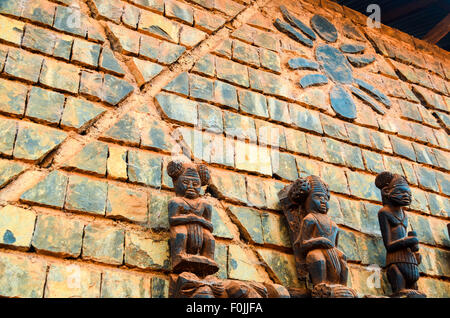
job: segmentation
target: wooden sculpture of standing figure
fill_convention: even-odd
[[[339,230],[336,224],[327,214],[329,207],[328,203],[330,196],[328,186],[318,176],[309,176],[305,178],[300,178],[280,192],[279,196],[292,233],[291,237],[294,241],[294,250],[297,255],[296,259],[303,263],[313,285],[312,297],[339,297],[352,298],[356,297],[356,292],[347,286],[348,270],[345,254],[337,248],[339,234]],[[295,214],[301,214],[303,209],[305,216],[296,218]],[[295,226],[295,223],[299,223],[301,218],[300,226]]]
[[[377,175],[375,182],[376,185],[381,191],[383,206],[378,213],[379,222],[384,244],[387,252],[386,256],[387,276],[393,291],[392,297],[426,297],[424,293],[418,292],[417,281],[419,278],[419,271],[418,266],[421,261],[421,255],[418,253],[419,249],[419,241],[414,231],[407,232],[408,223],[407,216],[402,208],[411,204],[411,192],[408,184],[406,180],[403,176],[385,171]]]
[[[214,259],[215,245],[215,241],[212,234],[213,226],[211,221],[212,207],[205,199],[201,197],[201,187],[208,184],[210,179],[209,171],[205,165],[195,165],[191,163],[183,163],[175,161],[171,161],[168,165],[168,174],[172,178],[174,185],[176,197],[169,201],[168,207],[170,230],[170,237],[171,255],[173,271],[177,273],[184,272],[191,272],[203,277],[214,273],[218,271],[218,266]]]

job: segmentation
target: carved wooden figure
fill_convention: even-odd
[[[345,255],[337,247],[339,235],[339,229],[327,214],[330,195],[328,187],[318,176],[309,176],[305,178],[300,178],[279,192],[280,201],[289,224],[296,260],[299,265],[298,271],[301,276],[304,270],[309,274],[313,286],[312,297],[345,297],[352,298],[356,297],[355,291],[347,287],[348,269]]]
[[[212,207],[205,199],[201,197],[201,187],[208,184],[210,179],[209,171],[205,165],[195,165],[191,163],[183,163],[175,161],[171,161],[168,165],[168,174],[173,180],[176,196],[169,202],[168,207],[170,231],[171,258],[174,272],[178,273],[186,271],[191,272],[203,277],[214,273],[218,271],[218,266],[214,260],[215,242],[214,238],[212,234],[213,226],[211,221]]]
[[[411,204],[411,192],[408,184],[406,180],[403,176],[385,171],[377,175],[375,182],[376,185],[381,191],[383,206],[378,213],[379,222],[384,244],[387,252],[386,256],[387,276],[393,291],[392,297],[426,297],[424,293],[418,292],[417,281],[419,278],[419,271],[418,266],[421,261],[421,255],[418,253],[419,249],[419,241],[414,231],[407,231],[408,223],[407,216],[402,208]]]

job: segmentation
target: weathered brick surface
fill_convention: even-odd
[[[208,195],[213,203],[213,222],[219,278],[273,282],[297,289],[306,289],[305,282],[297,278],[288,230],[279,204],[278,192],[295,178],[316,174],[329,184],[331,193],[329,214],[342,230],[339,246],[351,261],[349,283],[361,295],[389,295],[391,291],[383,268],[380,288],[370,288],[366,283],[372,272],[369,264],[385,265],[377,214],[381,206],[380,191],[373,185],[376,174],[385,170],[404,175],[411,186],[412,202],[407,210],[411,226],[418,233],[423,257],[419,287],[431,296],[449,297],[448,240],[446,225],[449,218],[450,80],[448,57],[442,50],[384,25],[379,29],[366,28],[366,16],[330,1],[282,1],[257,9],[250,0],[93,0],[85,1],[51,0],[20,1],[0,0],[0,156],[0,244],[2,248],[1,275],[15,278],[1,283],[0,296],[46,297],[168,297],[170,270],[167,203],[175,194],[166,168],[173,155],[199,160],[209,167],[212,176]],[[321,41],[316,30],[305,30],[314,47],[294,41],[272,25],[277,18],[283,19],[278,6],[283,5],[307,26],[315,13],[326,16],[337,30],[337,41],[327,43],[348,56],[351,77],[359,80],[343,85],[355,105],[356,119],[344,119],[331,92],[337,86],[314,48]],[[225,23],[241,12],[245,13],[232,23]],[[330,61],[334,72],[340,67],[334,61]]]

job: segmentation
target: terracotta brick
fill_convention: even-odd
[[[218,29],[224,24],[226,20],[221,17],[217,15],[214,15],[202,10],[202,11],[198,10],[194,10],[194,14],[195,26],[205,32],[210,33],[217,30]]]
[[[163,67],[157,64],[147,61],[142,60],[135,58],[129,60],[128,66],[135,77],[137,82],[139,86],[141,86],[147,83],[160,73],[162,71]]]
[[[264,282],[265,278],[258,269],[256,257],[252,256],[248,251],[237,245],[233,244],[229,245],[228,268],[228,277],[232,279],[246,280],[260,282]]]
[[[10,205],[3,207],[0,211],[0,236],[1,238],[0,243],[3,245],[7,245],[11,247],[24,250],[28,250],[30,246],[36,218],[36,214],[31,210],[27,210]]]
[[[168,241],[156,241],[141,234],[131,232],[127,232],[125,242],[125,264],[143,269],[169,269],[169,246]]]
[[[126,148],[111,146],[109,146],[109,155],[107,161],[107,171],[108,175],[115,179],[126,180],[127,178],[127,152]]]
[[[42,71],[39,78],[39,82],[45,85],[53,88],[62,90],[67,91],[73,93],[78,93],[78,90],[80,78],[80,70],[75,66],[69,65],[65,63],[60,62],[48,59],[46,59],[42,67]]]
[[[195,46],[205,39],[207,35],[208,34],[204,32],[197,29],[186,26],[182,26],[182,29],[180,35],[180,44],[187,46],[189,48],[191,48]]]
[[[5,17],[6,16],[0,16],[1,34],[0,38],[3,40],[14,44],[20,46],[24,29],[25,23]]]
[[[145,276],[129,274],[125,272],[121,271],[105,271],[102,276],[101,298],[150,298],[150,278]]]
[[[147,194],[144,192],[126,188],[125,187],[109,184],[108,189],[108,197],[106,209],[106,216],[122,219],[122,218],[136,222],[147,222]]]
[[[112,23],[108,22],[107,25],[108,29],[115,41],[119,46],[121,54],[127,52],[137,54],[139,53],[140,37],[139,33],[129,30],[126,28],[118,26]]]
[[[265,147],[259,147],[255,144],[247,143],[237,140],[235,144],[235,165],[237,169],[239,169],[256,172],[266,175],[272,175],[271,159],[269,149]]]
[[[0,79],[0,93],[3,97],[0,102],[0,112],[7,113],[17,115],[22,115],[25,110],[25,102],[27,97],[28,89],[26,86],[15,82],[2,79]]]
[[[92,8],[96,14],[100,16],[111,20],[117,23],[119,23],[123,12],[123,2],[119,1],[112,1],[114,2],[103,0],[92,0],[91,3],[93,4]]]
[[[216,60],[216,70],[218,78],[244,87],[249,87],[249,79],[248,74],[247,67],[243,65],[221,58],[217,57]]]
[[[179,38],[178,38],[180,27],[179,25],[157,14],[150,12],[146,11],[142,11],[138,26],[138,29],[142,30],[160,38],[168,40],[175,43],[178,43]]]

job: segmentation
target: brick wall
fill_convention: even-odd
[[[307,283],[297,278],[288,232],[276,193],[293,179],[311,174],[319,175],[329,184],[332,194],[329,213],[342,229],[340,244],[350,263],[349,284],[361,295],[387,295],[391,292],[383,271],[380,285],[369,286],[374,266],[384,267],[384,250],[376,217],[382,201],[374,183],[375,175],[384,169],[405,175],[411,185],[414,200],[407,212],[411,224],[420,239],[423,258],[419,288],[432,297],[450,297],[450,241],[446,227],[450,217],[449,151],[450,147],[450,61],[448,52],[383,25],[381,29],[368,29],[363,15],[328,1],[178,0],[5,0],[0,2],[0,296],[15,297],[167,297],[170,268],[168,237],[167,201],[175,194],[165,168],[172,155],[188,157],[205,162],[210,167],[218,198],[213,198],[218,277],[281,284],[302,294]],[[342,119],[331,106],[335,81],[328,76],[320,77],[324,85],[309,87],[307,74],[318,74],[314,49],[325,41],[317,35],[311,47],[293,40],[272,26],[276,18],[283,20],[278,5],[282,4],[307,26],[315,13],[326,17],[337,29],[336,49],[347,43],[364,46],[364,55],[350,56],[352,75],[370,85],[352,93],[357,115],[353,121]],[[295,65],[288,60],[299,57],[309,61],[307,67]]]

